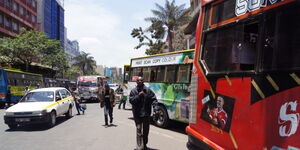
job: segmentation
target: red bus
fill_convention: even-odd
[[[194,60],[194,67],[192,76],[189,125],[186,129],[189,138],[186,146],[190,149],[218,149],[267,150],[300,149],[300,79],[300,0],[202,0],[196,32],[196,48]]]

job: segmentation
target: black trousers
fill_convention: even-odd
[[[150,117],[142,117],[138,118],[135,118],[136,130],[137,146],[137,150],[144,150],[146,147],[147,142],[148,144],[148,138],[150,123]]]
[[[127,100],[121,100],[119,104],[118,109],[120,109],[122,104],[123,104],[123,109],[125,109],[126,101]]]

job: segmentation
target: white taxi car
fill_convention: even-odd
[[[47,123],[51,127],[56,124],[56,117],[62,115],[66,115],[67,118],[70,118],[72,115],[72,108],[74,104],[74,99],[71,94],[67,89],[58,87],[56,88],[46,88],[36,89],[29,92],[15,105],[12,106],[5,111],[4,120],[7,125],[11,128],[15,128],[19,125],[39,123]]]

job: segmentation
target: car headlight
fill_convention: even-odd
[[[6,112],[5,111],[4,116],[13,116],[15,114],[12,112]]]
[[[41,116],[46,114],[46,110],[41,110],[43,111],[36,111],[32,112],[33,115],[37,115]]]

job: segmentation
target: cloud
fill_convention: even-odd
[[[132,50],[137,45],[138,41],[130,36],[131,29],[130,25],[126,25],[126,17],[115,14],[111,11],[105,8],[103,4],[98,1],[94,0],[65,0],[65,25],[67,28],[67,37],[71,40],[78,40],[80,48],[83,51],[89,53],[93,56],[97,63],[97,65],[104,65],[113,67],[114,66],[121,67],[125,64],[130,63],[130,58],[135,57],[141,56],[145,55],[143,50]]]

